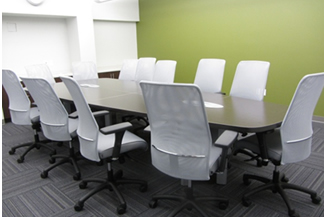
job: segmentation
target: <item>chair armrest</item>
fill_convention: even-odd
[[[104,116],[110,113],[108,112],[110,111],[104,110],[100,110],[102,111],[98,111],[92,112],[94,117],[96,118],[97,117]]]
[[[214,145],[222,148],[226,148],[228,149],[230,145],[234,143],[236,141],[238,134],[237,132],[228,130],[225,130],[217,139],[214,144]]]
[[[109,112],[105,110],[101,111],[92,112],[92,113],[95,118],[98,117],[103,116],[109,114]],[[76,110],[75,112],[73,112],[69,114],[69,118],[75,119],[78,118],[78,114]]]
[[[218,172],[222,172],[225,170],[227,157],[228,155],[229,147],[230,149],[232,145],[237,139],[238,133],[233,131],[227,130],[221,134],[215,142],[214,145],[218,147],[222,148],[222,152],[220,162],[220,164],[218,168]]]
[[[112,154],[112,160],[118,160],[120,155],[120,152],[122,141],[125,131],[131,128],[132,128],[132,124],[128,122],[124,122],[122,123],[121,123],[105,127],[100,129],[100,132],[106,135],[109,134],[115,133],[115,140],[113,149]]]
[[[70,113],[68,117],[72,119],[77,119],[78,118],[78,114],[76,110],[75,112]]]
[[[132,128],[132,124],[128,122],[122,122],[124,123],[120,123],[104,127],[100,129],[100,132],[106,135],[109,134],[115,133],[124,132],[129,129]]]

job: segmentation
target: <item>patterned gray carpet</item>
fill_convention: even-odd
[[[14,155],[9,155],[8,151],[15,145],[33,140],[33,134],[31,128],[8,123],[2,126],[2,215],[7,217],[32,216],[42,217],[54,216],[117,216],[116,211],[117,200],[112,192],[105,190],[95,195],[86,202],[83,210],[79,212],[74,211],[74,204],[78,199],[95,186],[95,184],[89,184],[88,188],[80,190],[78,186],[79,182],[72,179],[73,167],[69,164],[65,164],[51,171],[47,179],[40,178],[40,174],[43,169],[49,166],[49,151],[43,148],[31,151],[26,157],[24,163],[18,164],[16,160],[26,148],[18,149]],[[208,202],[202,206],[210,216],[226,216],[230,217],[239,216],[268,216],[277,217],[288,216],[286,207],[280,196],[271,192],[262,192],[252,198],[252,206],[244,207],[241,203],[241,197],[244,192],[261,184],[255,181],[249,186],[245,186],[242,182],[242,175],[247,172],[271,177],[273,169],[272,163],[262,168],[256,167],[254,162],[243,162],[247,157],[238,155],[231,159],[231,167],[228,174],[228,184],[223,186],[215,184],[215,177],[207,182],[194,182],[195,195],[209,195],[222,196],[228,198],[230,202],[229,207],[225,210],[220,210],[216,204]],[[125,177],[142,179],[148,181],[148,192],[140,193],[137,186],[129,185],[119,187],[127,203],[127,212],[121,216],[129,217],[140,216],[167,216],[177,203],[170,201],[160,201],[156,209],[149,208],[148,203],[152,195],[159,193],[183,194],[183,190],[179,180],[166,176],[155,169],[150,163],[150,151],[144,152],[137,151],[131,153],[124,164],[114,164],[114,168],[123,169]],[[286,173],[291,182],[316,190],[324,200],[324,123],[313,123],[314,131],[314,136],[311,156],[305,161],[281,167],[280,170]],[[296,211],[302,216],[315,217],[324,216],[324,205],[323,200],[319,206],[312,203],[309,196],[299,192],[288,190],[287,193]],[[88,161],[84,160],[79,162],[83,178],[95,176],[105,178],[105,168]],[[195,210],[185,210],[177,216],[199,216]],[[52,143],[59,153],[67,151],[67,145],[59,147]]]

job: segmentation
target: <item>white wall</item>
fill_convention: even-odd
[[[16,16],[2,16],[2,68],[10,69],[22,76],[26,76],[24,66],[33,64],[46,63],[49,65],[54,76],[56,76],[69,73],[70,62],[69,45],[67,27],[65,19],[49,18],[24,17]]]
[[[136,22],[139,21],[139,15],[138,0],[119,0],[98,4],[91,0],[46,0],[39,6],[32,6],[24,0],[2,0],[1,4],[2,16],[2,68],[6,68],[14,70],[20,75],[25,76],[24,66],[31,64],[48,62],[54,76],[71,73],[71,65],[72,61],[88,60],[96,62],[98,67],[99,71],[108,71],[119,70],[123,59],[130,58],[137,58],[136,29]]]
[[[93,3],[93,16],[94,20],[100,20],[121,21],[133,21],[131,22],[139,21],[139,7],[138,0],[113,0],[108,2],[97,4],[99,3]]]

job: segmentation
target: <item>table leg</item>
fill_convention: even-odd
[[[268,159],[267,147],[265,143],[265,134],[267,133],[263,132],[260,132],[262,133],[256,133],[258,140],[258,144],[259,142],[261,156],[262,160],[262,164],[263,166],[267,166],[269,160]]]

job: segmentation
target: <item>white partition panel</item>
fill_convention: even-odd
[[[132,59],[137,58],[137,47],[136,26],[136,22],[122,22],[100,21],[94,21],[95,41],[96,50],[97,66],[99,72],[111,71],[120,70],[122,63],[124,59]]]

